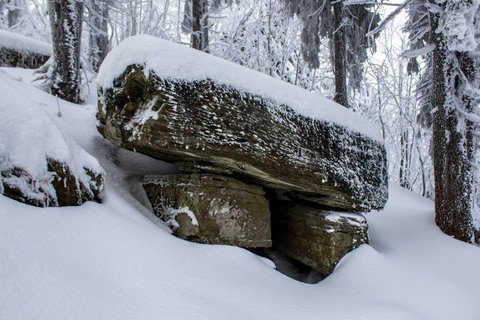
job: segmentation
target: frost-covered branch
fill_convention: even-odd
[[[379,24],[375,29],[371,31],[366,34],[367,37],[371,37],[380,32],[384,29],[386,25],[396,17],[412,0],[404,0],[406,1],[401,4],[391,13],[382,21]]]

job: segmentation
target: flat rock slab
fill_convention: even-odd
[[[0,47],[0,67],[15,67],[31,69],[36,69],[40,67],[47,62],[50,56],[37,53],[19,51],[14,49]]]
[[[320,204],[324,207],[347,211],[366,211],[383,208],[388,198],[386,154],[383,143],[335,123],[311,118],[297,113],[287,105],[278,104],[272,99],[242,91],[232,86],[217,83],[210,79],[195,81],[162,78],[160,74],[139,65],[131,65],[114,82],[112,88],[99,88],[98,128],[101,134],[116,145],[166,161],[186,163],[185,167],[211,168],[235,175],[243,180],[285,193],[288,197],[299,198]]]
[[[213,244],[225,244],[243,247],[271,247],[270,217],[269,204],[261,187],[246,184],[232,178],[209,174],[178,174],[180,175],[146,176],[144,183],[144,188],[151,203],[155,214],[168,224],[173,230],[175,235],[181,238],[195,242]]]
[[[279,202],[272,205],[272,239],[275,246],[287,255],[319,271],[322,275],[326,276],[333,272],[336,265],[341,259],[345,255],[362,244],[368,243],[367,223],[365,218],[360,214],[323,211],[312,207],[286,202]]]
[[[50,57],[52,53],[52,48],[50,44],[15,33],[4,30],[0,30],[0,66],[5,67],[12,67],[31,68],[36,69],[43,65]]]

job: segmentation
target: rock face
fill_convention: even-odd
[[[16,167],[5,169],[0,162],[0,194],[11,198],[23,203],[41,207],[80,205],[87,201],[94,201],[101,202],[103,197],[104,177],[104,173],[87,168],[83,168],[83,180],[73,174],[71,168],[66,164],[53,159],[46,159],[46,165],[47,169],[44,175],[35,175],[21,168]]]
[[[368,243],[367,223],[365,218],[360,214],[333,212],[328,212],[311,207],[287,202],[280,202],[272,206],[272,238],[275,246],[289,256],[317,270],[325,276],[330,274],[343,256],[362,244]]]
[[[382,144],[334,123],[311,119],[298,114],[286,105],[277,105],[271,100],[216,83],[212,80],[186,81],[163,79],[153,71],[146,71],[143,66],[135,65],[128,67],[122,75],[115,80],[112,88],[100,88],[98,120],[100,133],[116,145],[168,161],[185,163],[185,168],[214,168],[218,171],[236,174],[248,181],[282,192],[289,197],[302,199],[317,203],[324,207],[350,211],[365,211],[382,208],[387,201],[387,173],[385,148]]]
[[[0,66],[5,67],[16,67],[34,69],[38,68],[48,61],[47,60],[51,57],[50,56],[37,53],[29,52],[25,52],[14,50],[16,49],[2,48],[0,46]]]
[[[179,174],[181,175],[149,176],[145,178],[144,188],[154,209],[154,213],[170,225],[178,237],[197,242],[215,244],[226,244],[244,247],[271,247],[271,241],[269,204],[261,187],[246,184],[232,178],[209,174]]]
[[[318,271],[324,276],[330,274],[343,256],[361,244],[368,243],[367,224],[360,212],[383,208],[388,198],[386,154],[381,137],[371,129],[372,125],[353,113],[332,102],[299,88],[195,50],[147,36],[131,37],[110,52],[102,65],[97,79],[99,84],[98,131],[115,145],[176,164],[182,174],[146,178],[144,188],[157,216],[168,223],[178,237],[197,242],[227,244],[245,247],[270,247]]]
[[[34,39],[26,37],[10,32],[4,30],[0,30],[0,66],[5,67],[13,67],[30,68],[35,69],[41,66],[50,58],[52,49],[50,45]]]

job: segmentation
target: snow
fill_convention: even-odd
[[[360,227],[360,228],[367,223],[366,219],[362,216],[358,214],[349,213],[341,212],[329,212],[329,214],[325,217],[327,221],[336,222],[344,222],[354,226]]]
[[[126,126],[128,129],[133,130],[132,138],[138,138],[141,134],[143,125],[150,119],[158,120],[158,114],[161,109],[156,112],[152,109],[155,105],[158,99],[158,95],[150,101],[145,104],[139,108],[139,111]],[[104,106],[101,107],[104,108]]]
[[[180,214],[184,213],[188,215],[188,216],[191,220],[191,224],[195,226],[198,226],[198,221],[193,211],[192,212],[188,206],[184,206],[176,209],[174,208],[168,208],[165,210],[165,214],[164,218],[168,220],[165,222],[175,230],[179,228],[180,226],[175,218]]]
[[[391,187],[389,201],[384,211],[367,214],[371,241],[346,256],[329,277],[314,285],[298,282],[272,269],[272,264],[244,249],[227,246],[195,244],[173,237],[168,227],[152,217],[142,196],[139,177],[148,172],[152,174],[172,170],[170,165],[124,150],[119,150],[101,138],[95,127],[95,107],[90,105],[75,105],[60,101],[63,117],[58,119],[56,99],[37,89],[16,80],[15,85],[23,89],[24,96],[10,97],[11,101],[29,96],[38,110],[49,114],[65,134],[98,158],[107,173],[105,203],[89,202],[79,207],[39,208],[24,205],[0,195],[0,319],[176,319],[227,319],[231,320],[296,319],[443,320],[478,320],[480,312],[478,293],[480,289],[480,248],[447,237],[434,224],[433,203],[398,187]],[[10,88],[11,79],[1,75],[0,88]],[[13,75],[24,71],[17,69],[7,69]],[[25,137],[24,143],[31,146],[30,137]]]
[[[446,39],[448,49],[452,51],[467,52],[473,52],[477,49],[476,32],[476,23],[474,22],[480,3],[478,0],[473,0],[475,1],[463,2],[458,1],[446,2],[445,9],[440,16],[439,26],[436,32],[438,33],[442,32]],[[440,5],[444,1],[437,1]]]
[[[370,138],[383,143],[383,139],[379,130],[375,124],[334,102],[314,93],[239,65],[185,46],[147,35],[138,35],[126,39],[109,53],[100,68],[98,76],[98,85],[103,88],[112,88],[114,79],[124,72],[127,66],[134,64],[145,65],[147,74],[151,69],[162,78],[187,81],[195,81],[211,79],[220,84],[234,87],[242,91],[257,95],[291,107],[297,112],[307,117],[332,122],[357,132]]]
[[[86,173],[84,167],[99,173],[104,172],[97,160],[78,146],[76,142],[63,132],[46,112],[40,106],[44,104],[57,105],[54,97],[44,94],[45,102],[40,102],[38,95],[31,93],[32,87],[9,75],[4,71],[0,69],[0,94],[1,98],[0,103],[0,172],[15,168],[20,168],[28,172],[34,180],[40,183],[46,182],[46,185],[40,186],[46,189],[51,189],[48,183],[50,174],[47,169],[47,159],[53,159],[67,165],[74,176],[78,178],[80,183],[88,186],[91,179]],[[9,183],[19,186],[25,193],[38,200],[41,196],[37,188],[27,185],[23,178],[9,177]],[[54,195],[55,190],[49,190],[48,193]],[[0,177],[0,181],[8,178]]]
[[[3,30],[0,30],[0,48],[2,47],[29,53],[35,53],[45,55],[52,55],[52,48],[50,44],[31,38],[27,37],[11,32]]]

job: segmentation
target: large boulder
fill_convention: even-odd
[[[16,67],[36,69],[43,65],[50,57],[52,53],[52,48],[49,44],[14,33],[3,30],[0,30],[0,67]]]
[[[275,247],[287,255],[319,271],[322,275],[326,276],[333,272],[336,265],[341,259],[345,255],[362,244],[368,243],[367,220],[360,214],[322,211],[316,208],[284,201],[285,202],[275,202],[272,206],[272,239]]]
[[[101,67],[99,77],[99,94],[98,127],[101,134],[116,145],[167,161],[182,163],[186,172],[223,172],[283,193],[287,197],[298,198],[319,204],[324,207],[350,211],[365,211],[382,208],[387,200],[387,172],[385,148],[373,125],[352,112],[322,97],[262,74],[192,49],[148,36],[139,36],[128,39],[109,54]]]
[[[92,200],[100,202],[102,199],[105,173],[98,161],[66,136],[65,134],[42,108],[35,99],[24,93],[30,89],[26,85],[13,79],[4,72],[0,72],[0,76],[2,83],[0,90],[0,152],[0,194],[12,198],[21,202],[41,207],[50,206],[80,205],[86,201]]]
[[[270,217],[269,204],[261,187],[250,185],[228,177],[209,174],[177,174],[179,175],[147,176],[144,183],[144,188],[156,214],[172,228],[175,235],[181,238],[201,243],[234,245],[244,247],[271,247]]]

